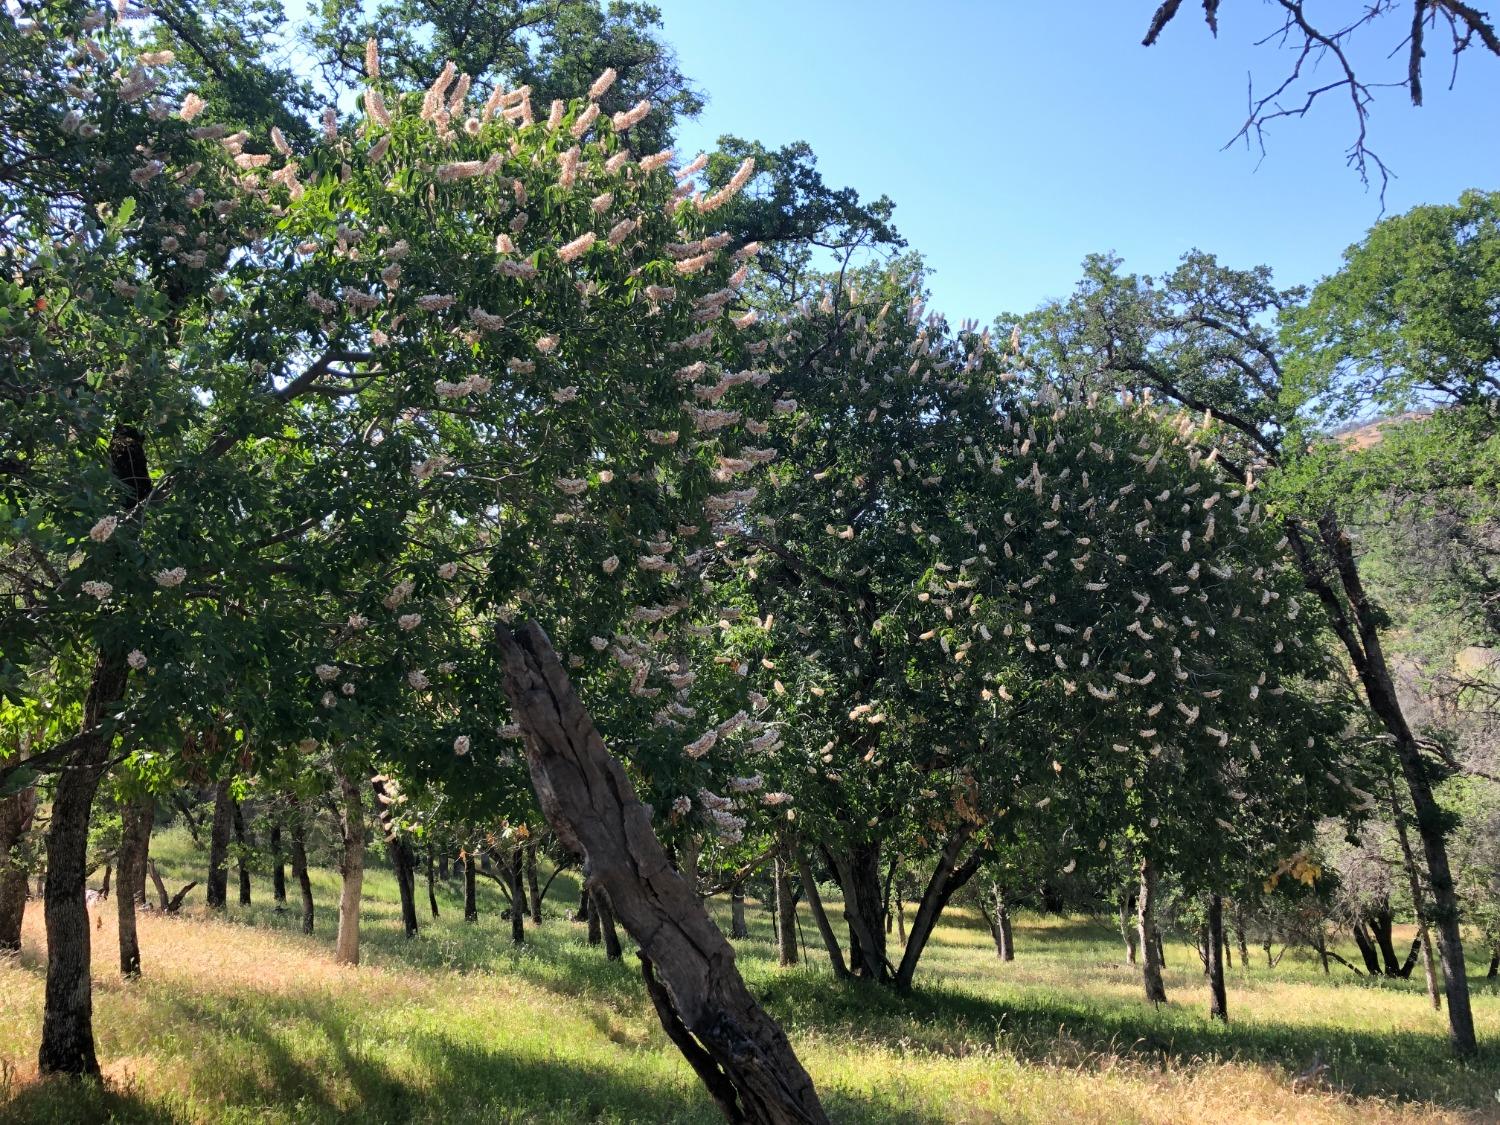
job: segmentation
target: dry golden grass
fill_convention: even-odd
[[[351,970],[331,962],[334,878],[319,874],[319,934],[303,938],[292,915],[231,907],[229,918],[142,916],[145,978],[123,983],[115,973],[114,903],[105,903],[94,939],[96,1030],[108,1081],[104,1089],[35,1080],[33,1061],[42,1001],[43,938],[39,910],[29,911],[21,959],[0,964],[0,1118],[17,1121],[339,1122],[713,1122],[718,1116],[653,1019],[632,964],[610,964],[563,915],[577,890],[563,875],[548,898],[550,916],[525,949],[513,949],[487,886],[479,925],[465,925],[453,894],[442,892],[443,917],[410,944],[400,936],[390,878],[377,871],[367,883],[366,965]],[[1447,1058],[1441,1018],[1429,1009],[1417,983],[1328,978],[1289,955],[1276,972],[1235,967],[1228,1028],[1208,1025],[1202,974],[1188,946],[1169,946],[1168,1007],[1148,1009],[1105,927],[1079,919],[1021,919],[1016,962],[1001,966],[977,920],[959,911],[940,929],[911,998],[834,982],[813,949],[813,965],[780,971],[770,959],[767,913],[752,905],[752,937],[739,943],[740,962],[752,986],[787,1028],[836,1120],[847,1122],[1432,1122],[1500,1120],[1500,1068],[1491,1045],[1479,1063],[1460,1065]],[[1475,1002],[1482,1036],[1492,1045],[1500,1031],[1500,996],[1482,984]],[[1307,1083],[1297,1076],[1320,1062],[1329,1067]]]

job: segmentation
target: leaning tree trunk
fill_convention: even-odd
[[[19,952],[21,945],[21,930],[28,893],[27,869],[12,852],[30,829],[37,804],[37,793],[33,785],[0,799],[0,955]]]
[[[773,879],[775,892],[776,932],[779,965],[785,967],[797,964],[798,956],[795,927],[796,923],[795,904],[793,899],[789,868],[783,854],[778,853],[773,862]]]
[[[1227,1022],[1227,998],[1224,971],[1224,954],[1223,899],[1216,892],[1209,897],[1207,926],[1208,930],[1208,970],[1211,997],[1210,1018]]]
[[[1146,858],[1140,861],[1140,883],[1137,899],[1137,918],[1139,941],[1142,954],[1142,976],[1147,1000],[1155,1004],[1163,1003],[1167,1000],[1161,970],[1161,953],[1160,940],[1155,921],[1155,901],[1157,874],[1153,865]]]
[[[116,894],[120,967],[122,975],[128,978],[138,977],[141,972],[141,960],[137,929],[137,906],[144,903],[144,891],[150,839],[155,811],[155,799],[148,796],[126,801],[121,808],[122,819],[121,838],[118,856],[118,884]]]
[[[314,902],[307,862],[305,835],[305,825],[299,809],[294,819],[291,828],[291,855],[293,875],[299,886],[302,908],[302,932],[309,935],[314,932]]]
[[[797,852],[798,871],[810,910],[827,950],[835,977],[841,979],[848,978],[851,974],[846,966],[838,940],[825,910],[810,863],[805,853],[798,847]]]
[[[101,730],[111,707],[123,696],[129,669],[122,654],[98,654],[83,707],[83,730],[90,733],[71,754],[55,785],[46,842],[47,866],[44,896],[44,912],[48,959],[42,1034],[37,1063],[41,1072],[97,1076],[100,1072],[93,1039],[90,964],[90,923],[85,896],[90,808],[109,756],[112,738]]]
[[[945,907],[955,893],[968,883],[979,868],[984,852],[977,847],[961,865],[958,860],[973,833],[972,825],[963,822],[953,833],[943,850],[918,907],[894,981],[895,988],[905,992],[911,988],[917,964]]]
[[[623,951],[615,925],[615,917],[606,893],[599,889],[591,892],[592,904],[590,918],[597,922],[597,929],[602,938],[607,960],[622,960]],[[590,942],[597,944],[594,933],[594,929],[591,925]]]
[[[365,852],[365,832],[364,813],[359,788],[342,772],[338,779],[342,795],[341,822],[342,850],[339,865],[342,882],[335,952],[335,962],[357,966],[359,962],[359,926]]]
[[[1427,921],[1427,912],[1416,862],[1406,828],[1406,819],[1392,784],[1388,792],[1388,796],[1398,837],[1418,928],[1418,939],[1423,961],[1428,998],[1434,1009],[1441,1009],[1441,999],[1433,955],[1433,945]],[[1403,969],[1403,975],[1409,976],[1411,968],[1409,962]]]
[[[1447,817],[1433,795],[1432,772],[1407,722],[1384,651],[1380,631],[1384,616],[1367,597],[1349,536],[1339,525],[1336,515],[1329,511],[1318,521],[1318,538],[1333,568],[1332,579],[1344,593],[1342,599],[1334,592],[1324,568],[1312,554],[1301,527],[1288,523],[1289,538],[1306,582],[1328,612],[1329,622],[1348,653],[1365,690],[1367,702],[1390,736],[1412,806],[1415,827],[1422,844],[1432,898],[1432,918],[1438,933],[1438,949],[1448,1007],[1450,1039],[1456,1054],[1472,1055],[1477,1049],[1461,936],[1461,912],[1447,850]]]
[[[233,802],[230,792],[230,782],[227,777],[216,783],[213,815],[210,839],[209,870],[206,888],[207,907],[214,910],[225,910],[227,903],[228,853],[233,817]]]
[[[585,858],[585,877],[607,902],[639,945],[645,982],[665,1031],[693,1067],[729,1121],[773,1125],[828,1122],[811,1081],[783,1033],[751,996],[734,965],[734,950],[713,923],[692,887],[674,872],[625,771],[609,753],[543,631],[529,623],[514,638],[502,625],[495,632],[504,667],[504,688],[524,733],[532,780],[543,811],[564,846]]]
[[[542,893],[539,886],[538,871],[537,848],[535,841],[530,841],[525,847],[525,869],[528,901],[530,906],[530,915],[533,925],[540,925],[542,921]]]
[[[436,879],[436,870],[434,850],[433,845],[429,842],[426,848],[426,878],[431,916],[436,920],[439,916],[439,906],[435,891]]]

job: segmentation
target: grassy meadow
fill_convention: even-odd
[[[338,876],[316,870],[317,934],[304,938],[295,913],[274,913],[267,879],[256,879],[256,905],[208,919],[196,889],[183,917],[141,916],[145,977],[130,984],[117,977],[113,901],[94,911],[95,1023],[105,1085],[36,1082],[34,1060],[43,994],[44,947],[39,902],[28,908],[22,956],[0,963],[0,1121],[481,1123],[716,1122],[722,1119],[656,1023],[632,957],[611,964],[569,917],[577,899],[577,882],[564,872],[547,895],[545,923],[514,948],[495,884],[480,880],[480,923],[463,922],[458,882],[439,890],[441,913],[413,943],[401,935],[394,880],[379,868],[366,873],[362,967],[350,970],[332,963]],[[1415,1122],[1500,1120],[1500,994],[1495,981],[1476,980],[1475,1010],[1483,1051],[1478,1061],[1459,1065],[1446,1052],[1445,1021],[1427,1005],[1420,981],[1369,981],[1336,966],[1331,977],[1292,950],[1269,972],[1257,952],[1229,974],[1230,1025],[1210,1026],[1201,963],[1189,944],[1168,944],[1167,1007],[1151,1010],[1111,925],[1086,918],[1019,917],[1016,961],[1001,965],[981,918],[955,907],[934,938],[910,998],[834,981],[827,971],[810,916],[801,916],[811,963],[785,971],[775,964],[767,909],[750,904],[751,937],[736,944],[748,983],[787,1031],[839,1122]],[[170,888],[200,876],[205,863],[184,834],[169,830],[152,847]],[[727,901],[713,904],[727,932]]]

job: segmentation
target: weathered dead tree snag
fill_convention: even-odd
[[[784,1034],[749,993],[734,963],[734,950],[706,913],[693,888],[674,870],[624,769],[610,754],[543,630],[529,622],[515,635],[498,626],[495,637],[504,668],[504,688],[524,737],[531,778],[543,813],[565,848],[585,857],[586,884],[604,892],[621,923],[639,945],[647,988],[666,1032],[688,1059],[729,1121],[773,1125],[828,1123],[811,1081]]]

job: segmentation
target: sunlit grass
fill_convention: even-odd
[[[456,883],[439,891],[441,916],[410,943],[401,934],[393,880],[379,869],[366,878],[364,965],[348,970],[331,961],[338,877],[317,871],[318,933],[301,936],[296,911],[273,912],[267,880],[256,879],[256,905],[211,920],[198,905],[179,918],[142,916],[145,978],[127,985],[115,972],[114,904],[105,903],[94,939],[96,1030],[108,1081],[102,1090],[34,1081],[34,1058],[41,1007],[43,950],[39,904],[29,910],[22,958],[0,966],[0,1118],[21,1121],[327,1122],[713,1122],[722,1120],[656,1024],[632,958],[610,964],[568,917],[577,901],[577,882],[563,873],[548,893],[546,921],[519,950],[511,944],[497,887],[480,881],[480,923],[464,924]],[[1474,1004],[1485,1053],[1467,1066],[1448,1058],[1442,1017],[1427,1005],[1420,981],[1367,981],[1288,953],[1273,973],[1257,957],[1230,973],[1230,1026],[1206,1021],[1207,992],[1196,953],[1186,944],[1168,945],[1168,1006],[1149,1009],[1112,927],[1082,919],[1020,918],[1016,961],[1002,966],[979,919],[957,909],[935,936],[911,998],[832,980],[817,944],[808,944],[809,964],[783,971],[775,965],[768,910],[751,903],[752,937],[738,943],[740,965],[752,988],[787,1029],[836,1120],[847,1122],[1136,1121],[1494,1121],[1500,1084],[1500,999],[1492,982],[1479,981]],[[173,887],[203,869],[185,836],[165,832],[152,845]],[[1328,1067],[1311,1083],[1297,1080],[1317,1063]],[[728,904],[712,905],[726,929]]]

